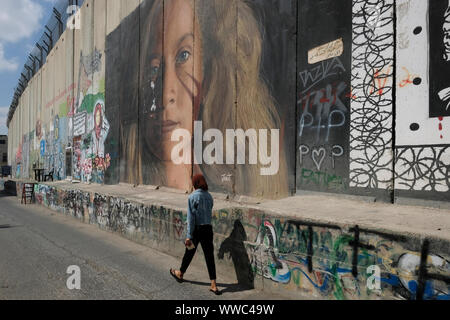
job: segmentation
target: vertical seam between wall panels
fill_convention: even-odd
[[[141,131],[140,124],[140,110],[141,106],[140,102],[141,86],[141,72],[142,72],[140,64],[141,62],[141,5],[142,1],[139,1],[138,8],[138,50],[138,54],[137,61],[138,66],[137,97],[137,140],[138,146],[137,151],[140,163],[139,168],[139,173],[138,178],[136,182],[136,185],[144,184],[143,172],[142,155]]]
[[[123,115],[122,112],[118,112],[119,118],[119,145],[119,157],[118,161],[119,173],[119,183],[122,182],[121,172],[122,170],[122,158],[121,155],[123,151],[122,147],[124,143],[122,140],[123,134],[124,133],[122,119]],[[122,15],[122,2],[119,2],[118,5],[119,6],[118,11],[118,23],[114,22],[115,28],[119,28],[119,42],[120,47],[122,44],[122,30],[123,26]],[[122,73],[123,63],[123,58],[121,52],[119,54],[120,60],[119,58],[120,68],[119,66],[120,73]],[[119,111],[122,106],[121,102],[121,98],[116,95],[118,102],[118,107]],[[129,181],[125,178],[124,182],[129,183]]]
[[[192,110],[191,126],[192,130],[191,139],[191,166],[190,170],[191,174],[191,181],[193,177],[194,176],[195,156],[194,144],[195,142],[195,125],[194,125],[196,120],[195,117],[195,108],[194,87],[195,81],[192,81],[191,88]],[[193,21],[192,19],[193,25],[193,35],[194,33],[193,42],[193,56],[192,79],[195,79],[195,60],[197,59],[195,55],[195,41],[196,43],[195,33],[196,23],[195,25],[196,17],[196,0],[194,0],[193,3]]]
[[[236,14],[235,41],[235,57],[236,61],[235,62],[234,68],[235,84],[234,82],[235,90],[234,121],[234,128],[236,131],[238,120],[238,78],[237,74],[238,68],[238,44],[239,46],[238,38],[238,34],[239,12],[238,1],[234,0]],[[237,152],[233,143],[233,151],[234,157],[233,162],[234,160],[233,169],[234,169],[232,183],[232,196],[234,197],[236,194],[237,169]],[[244,157],[245,159],[245,154]]]
[[[115,97],[117,105],[118,110],[117,115],[118,121],[115,123],[118,123],[118,149],[117,147],[118,155],[117,153],[118,158],[117,162],[118,172],[117,170],[118,175],[117,179],[118,183],[122,183],[121,170],[121,165],[123,152],[122,151],[122,137],[123,133],[122,120],[122,114],[121,109],[120,98],[117,97],[117,93],[115,91]],[[121,2],[115,2],[118,3],[118,11],[119,21],[118,25],[113,28],[112,29],[110,34],[114,34],[114,30],[118,30],[119,34],[119,46],[121,45],[121,41],[122,37],[121,32],[122,32],[121,10]],[[118,69],[121,71],[122,65],[123,67],[122,60],[122,56],[120,55],[120,59],[121,60],[117,59],[120,67],[120,69],[115,66],[114,64],[113,74]],[[105,75],[105,92],[106,90],[106,73]],[[114,37],[112,36],[114,44]],[[107,3],[107,9],[109,6]],[[113,52],[114,56],[115,54],[114,50]],[[111,0],[109,3],[111,4]],[[116,22],[113,23],[116,24]]]
[[[166,11],[165,2],[167,0],[162,0],[162,49],[160,66],[162,66],[162,82],[161,97],[161,101],[163,113],[166,107],[164,101],[165,80],[165,75],[166,63],[164,55],[165,49],[165,9]],[[165,184],[168,185],[168,176],[166,172],[165,180]],[[162,116],[164,121],[164,113]]]
[[[294,149],[294,164],[293,162],[294,170],[294,189],[292,193],[291,191],[291,196],[294,196],[297,192],[297,170],[299,169],[297,165],[298,157],[298,119],[299,113],[297,101],[298,97],[297,95],[298,85],[298,48],[299,26],[299,21],[300,3],[302,0],[298,1],[293,1],[296,5],[295,12],[296,10],[296,22],[295,45],[295,73],[294,106],[295,110],[294,129],[295,136],[294,141],[295,144]],[[289,150],[289,148],[286,149]],[[289,168],[288,171],[289,173]]]
[[[121,169],[122,147],[122,133],[123,133],[121,117],[120,105],[117,101],[117,95],[115,96],[116,100],[115,103],[117,103],[117,108],[120,110],[117,113],[118,132],[117,139],[118,137],[117,150],[116,148],[117,154],[117,176],[116,181],[121,182]],[[112,29],[110,34],[114,34],[114,30],[119,30],[119,46],[121,43],[121,30],[120,23],[121,25],[120,17],[121,7],[121,3],[118,3],[119,9],[119,25]],[[105,71],[105,95],[106,93],[106,69]],[[107,14],[108,14],[108,10],[110,2],[107,1]],[[119,60],[120,68],[122,65],[121,60]],[[116,69],[116,65],[113,65],[114,69]],[[107,16],[107,24],[108,22],[108,15]],[[116,71],[113,71],[113,75],[114,73]],[[114,39],[113,42],[114,44]],[[105,46],[106,48],[106,43]]]
[[[70,174],[71,176],[71,180],[73,180],[74,172],[73,164],[74,152],[74,139],[73,135],[74,131],[74,112],[72,112],[72,131],[70,135],[71,139],[71,155],[70,159],[71,163],[70,166],[71,170]],[[76,29],[72,29],[72,82],[75,83],[75,37]],[[75,106],[75,87],[73,87],[72,90],[72,97],[73,101],[72,108],[76,107]],[[43,85],[41,80],[41,103],[42,101],[42,89]],[[78,6],[78,1],[76,1],[76,5]],[[77,83],[77,86],[79,86],[79,83]],[[81,8],[79,9],[76,10],[81,10]],[[67,168],[67,164],[66,162],[66,166]]]
[[[105,67],[104,74],[105,72],[104,80],[105,84],[104,101],[104,115],[107,119],[107,106],[108,108],[106,101],[107,101],[106,96],[106,71],[107,67],[106,62],[106,52],[107,50],[106,37],[108,25],[108,20],[107,9],[108,5],[107,4],[107,0],[105,0],[105,27],[104,40],[105,38],[104,51],[103,57],[105,60]],[[104,172],[103,185],[107,185],[106,181],[107,179],[107,169],[105,169]],[[104,155],[105,159],[107,154],[106,149],[106,139],[108,139],[108,135],[105,139],[104,146]]]
[[[396,183],[396,116],[397,98],[396,94],[397,84],[397,26],[397,9],[396,0],[394,0],[393,3],[393,64],[392,87],[392,123],[391,127],[392,133],[392,157],[393,161],[392,166],[392,181],[391,202],[395,205]]]

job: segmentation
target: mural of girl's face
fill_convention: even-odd
[[[201,86],[203,79],[200,27],[194,24],[194,14],[191,1],[183,0],[171,0],[165,2],[164,17],[164,41],[157,41],[157,45],[152,54],[151,65],[151,78],[155,80],[158,75],[162,75],[163,87],[162,101],[161,134],[162,160],[170,161],[173,147],[180,142],[171,142],[172,133],[178,129],[185,129],[192,133],[193,116],[198,113],[201,97]]]

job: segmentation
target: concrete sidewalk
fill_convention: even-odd
[[[258,201],[247,197],[229,200],[225,195],[213,194],[215,201],[212,224],[214,229],[218,273],[234,274],[238,283],[276,294],[288,295],[294,299],[309,295],[318,299],[409,299],[450,300],[450,210],[370,202],[333,195],[321,194],[306,194],[279,200]],[[35,184],[36,202],[53,210],[99,227],[178,258],[182,257],[184,250],[182,243],[186,235],[186,211],[188,195],[176,190],[149,186],[72,184],[66,181]],[[379,273],[377,285],[371,286],[373,270]],[[17,193],[19,197],[23,181],[16,181]]]

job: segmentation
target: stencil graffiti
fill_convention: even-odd
[[[392,135],[392,108],[393,94],[392,89],[393,83],[394,37],[393,33],[394,27],[393,16],[394,4],[393,0],[377,0],[368,2],[363,0],[354,0],[353,5],[353,27],[352,80],[351,84],[354,97],[351,101],[350,160],[350,186],[355,187],[393,190],[393,172]],[[373,8],[377,8],[378,23],[375,28],[367,28],[367,21],[373,18],[375,12]]]
[[[402,190],[406,190],[413,191],[415,190],[441,192],[450,192],[450,168],[447,161],[450,156],[450,148],[446,147],[424,147],[422,148],[398,148],[396,151],[396,188]]]

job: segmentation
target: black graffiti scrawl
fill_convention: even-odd
[[[302,190],[345,192],[348,188],[349,160],[350,102],[351,60],[352,4],[350,0],[341,1],[323,0],[302,0],[298,17],[298,61],[297,84],[297,189]]]
[[[446,117],[450,116],[450,31],[450,5],[449,1],[439,0],[441,1],[429,0],[429,18],[430,30],[429,34],[430,48],[429,60],[430,66],[430,118],[442,117]]]

